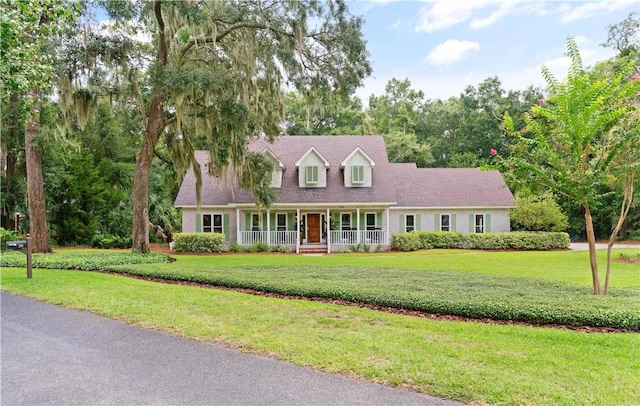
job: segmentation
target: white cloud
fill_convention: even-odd
[[[430,33],[456,25],[469,19],[474,9],[486,7],[485,0],[478,2],[468,2],[448,1],[439,1],[431,2],[429,6],[425,6],[420,9],[420,17],[415,29],[418,32],[425,32]]]
[[[449,65],[464,58],[465,55],[473,51],[477,51],[481,48],[479,43],[465,40],[461,41],[457,40],[448,40],[443,43],[436,46],[426,58],[426,61],[434,65]]]
[[[448,28],[464,22],[470,19],[470,26],[475,29],[483,28],[493,24],[506,16],[513,14],[527,14],[542,15],[547,13],[545,2],[536,2],[521,0],[469,0],[465,1],[441,0],[430,0],[427,5],[420,8],[420,15],[415,30],[418,32],[426,32],[430,33]],[[485,17],[475,17],[473,16],[483,9],[497,9]]]
[[[475,19],[471,21],[471,27],[475,29],[486,27],[491,25],[506,16],[513,13],[518,5],[519,1],[517,0],[511,0],[500,3],[498,10],[493,13],[489,16],[485,18],[481,19]]]
[[[638,0],[600,0],[602,1],[590,2],[581,2],[579,6],[573,7],[569,4],[564,4],[561,11],[563,15],[561,20],[566,23],[577,20],[591,17],[612,12],[621,9],[634,5],[638,5]]]

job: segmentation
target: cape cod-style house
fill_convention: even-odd
[[[251,246],[259,242],[274,246],[288,246],[291,251],[337,252],[347,250],[354,245],[363,244],[373,249],[387,249],[393,233],[424,230],[436,230],[474,233],[510,231],[509,210],[513,205],[513,197],[499,172],[464,168],[418,168],[413,163],[389,163],[383,136],[280,136],[273,144],[260,137],[249,145],[249,150],[262,153],[273,161],[272,185],[279,193],[272,206],[267,209],[256,206],[250,192],[239,188],[235,182],[210,176],[205,169],[209,153],[197,150],[196,157],[202,168],[201,203],[197,205],[195,176],[191,170],[186,174],[174,205],[182,209],[182,232],[222,232],[230,245]]]

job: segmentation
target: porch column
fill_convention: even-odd
[[[270,239],[270,209],[267,209],[267,225],[266,229],[267,235],[267,245],[271,246]]]
[[[360,228],[360,210],[361,209],[357,208],[357,238],[356,240],[357,244],[360,244],[360,240],[361,238],[360,233],[361,235]]]
[[[331,223],[330,214],[330,210],[331,209],[327,208],[326,213],[326,225],[327,253],[331,253],[331,239],[330,228]]]
[[[300,209],[296,209],[296,253],[299,253],[300,247],[300,230],[299,232],[300,224]]]
[[[236,240],[239,245],[242,245],[243,243],[240,232],[240,211],[237,207],[236,209]]]
[[[389,244],[390,238],[390,212],[389,208],[386,208],[386,232],[385,244]]]

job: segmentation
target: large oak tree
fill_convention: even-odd
[[[200,169],[194,157],[196,147],[209,150],[211,163],[207,171],[224,177],[230,163],[241,185],[252,190],[261,204],[268,204],[272,196],[268,191],[268,165],[260,155],[247,152],[246,146],[251,137],[279,135],[284,116],[281,93],[284,86],[307,94],[321,88],[344,96],[351,94],[371,71],[361,29],[362,20],[350,14],[344,1],[299,1],[251,0],[179,1],[157,0],[149,2],[106,1],[102,3],[113,23],[99,28],[88,25],[82,34],[65,45],[66,71],[61,77],[61,103],[67,122],[71,112],[75,112],[81,120],[86,119],[97,97],[108,97],[138,110],[140,118],[140,146],[136,156],[133,190],[133,250],[148,252],[148,194],[151,163],[161,146],[170,155],[179,172],[184,172],[190,166],[200,175]]]

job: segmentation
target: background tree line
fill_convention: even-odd
[[[20,3],[43,18],[16,24],[16,37],[39,34],[25,26],[37,27],[55,20],[58,33],[41,33],[42,44],[30,55],[57,55],[47,60],[52,78],[30,77],[22,88],[4,80],[2,92],[2,180],[0,198],[1,227],[13,229],[16,213],[29,214],[27,167],[29,145],[40,152],[47,230],[55,245],[88,245],[96,235],[131,236],[131,224],[138,225],[132,244],[148,244],[141,232],[152,239],[156,231],[149,224],[162,227],[168,234],[180,228],[180,214],[172,206],[182,174],[193,164],[193,150],[208,149],[215,164],[210,170],[221,175],[229,163],[246,176],[243,183],[266,202],[264,178],[250,175],[266,171],[258,157],[244,154],[243,146],[255,134],[384,135],[392,162],[416,162],[419,167],[477,167],[494,164],[496,155],[507,159],[513,142],[504,127],[505,111],[513,120],[514,132],[526,129],[525,113],[545,98],[546,90],[530,87],[523,91],[504,90],[498,77],[491,77],[447,100],[429,99],[425,91],[413,89],[409,79],[390,79],[383,95],[370,95],[367,106],[353,93],[370,71],[358,18],[349,15],[345,4],[339,1],[326,6],[301,1],[286,5],[266,1],[244,2],[241,9],[233,2],[100,2],[116,23],[108,34],[97,27],[86,4],[74,15],[51,14],[50,3],[25,0]],[[567,199],[530,186],[511,183],[520,203],[559,205],[568,219],[558,219],[575,238],[584,238],[584,222],[580,208]],[[606,45],[617,50],[619,55],[596,69],[615,69],[626,60],[638,60],[638,13],[632,14],[624,21],[611,27]],[[624,195],[601,183],[603,199],[592,220],[597,238],[608,238]],[[635,188],[635,200],[619,233],[622,238],[640,238],[639,186]],[[294,22],[323,20],[333,28],[334,37],[326,38],[313,25],[303,26]],[[149,190],[138,189],[144,200],[134,193],[134,181],[142,174]],[[38,117],[37,130],[30,139],[24,136],[33,126],[29,117]],[[30,230],[31,213],[19,225],[19,233]],[[148,38],[140,42],[130,40],[135,33],[146,33]],[[38,115],[27,114],[34,104],[30,100],[38,100]],[[44,92],[29,99],[25,96],[34,87]],[[42,69],[27,62],[15,69]],[[134,215],[136,201],[145,215]],[[3,42],[3,61],[11,49]],[[249,55],[237,50],[247,48],[255,50]],[[285,82],[295,90],[281,91]],[[42,38],[53,35],[56,45]],[[3,79],[16,73],[3,70]]]

